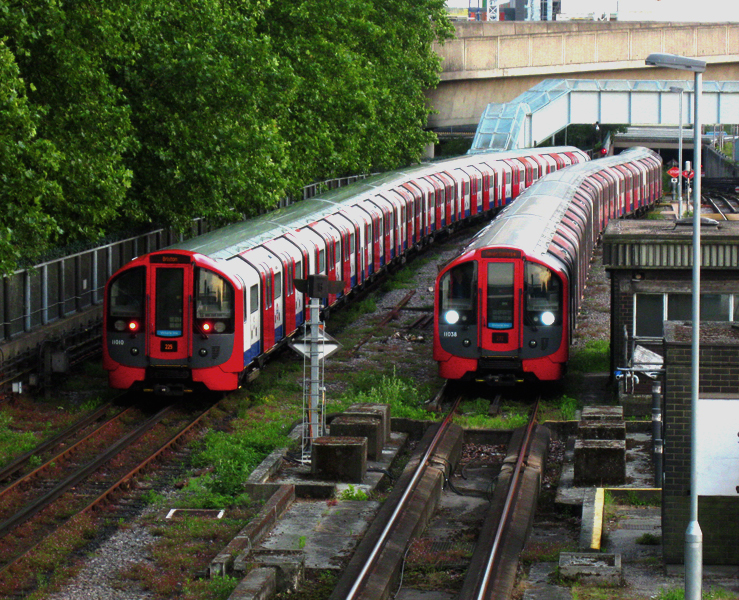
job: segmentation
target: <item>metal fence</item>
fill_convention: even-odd
[[[205,233],[210,230],[206,221],[197,218],[192,224],[191,230],[183,235],[161,229],[39,264],[29,269],[19,270],[12,275],[3,278],[0,288],[0,314],[2,318],[1,343],[102,303],[105,283],[114,272],[133,258],[159,249],[185,239]],[[365,177],[352,176],[330,180],[304,187],[303,200],[312,197],[324,190],[342,187]],[[296,200],[287,198],[280,202],[281,207],[289,205]]]

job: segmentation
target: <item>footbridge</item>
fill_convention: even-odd
[[[571,124],[619,124],[645,126],[674,126],[692,124],[694,116],[694,83],[681,80],[567,80],[544,80],[509,103],[488,103],[479,120],[471,151],[502,150],[532,147],[553,136]],[[703,81],[700,109],[702,124],[739,124],[739,81]]]

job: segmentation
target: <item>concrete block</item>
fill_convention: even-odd
[[[622,576],[621,555],[617,553],[609,553],[589,552],[577,553],[561,552],[559,562],[559,575],[565,580],[575,580],[582,583],[603,585],[618,586],[622,584]]]
[[[229,597],[229,600],[267,600],[275,594],[276,590],[276,570],[272,568],[256,568],[249,572],[247,576],[239,583]]]
[[[344,414],[357,414],[370,416],[374,416],[382,420],[383,438],[382,442],[383,446],[390,440],[391,432],[391,418],[390,405],[386,404],[362,403],[357,403],[352,405],[344,411]]]
[[[356,414],[346,414],[335,417],[331,422],[330,427],[330,434],[334,437],[362,437],[367,438],[367,459],[375,461],[381,458],[384,443],[384,432],[381,420],[374,416],[367,416]]]
[[[575,440],[574,456],[574,482],[575,486],[608,484],[615,485],[621,485],[625,483],[626,450],[626,444],[624,440],[579,440]]]
[[[336,481],[342,481],[354,483],[361,483],[366,474],[367,466],[367,437],[340,437],[326,436],[317,438],[313,441],[311,453],[311,473],[318,478]]]
[[[626,429],[624,421],[606,420],[585,421],[581,420],[578,426],[578,438],[586,440],[626,440]]]
[[[305,567],[305,554],[301,551],[294,551],[290,552],[283,552],[276,554],[256,554],[252,556],[251,561],[259,567],[268,568],[276,569],[276,587],[277,593],[293,593],[297,592],[304,579]]]
[[[581,420],[586,421],[624,421],[623,408],[624,407],[616,405],[599,405],[597,406],[585,406],[582,410]]]

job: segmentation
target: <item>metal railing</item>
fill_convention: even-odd
[[[102,303],[105,283],[114,272],[133,258],[207,232],[211,229],[205,220],[195,219],[190,231],[183,235],[170,230],[160,229],[38,264],[30,268],[17,271],[12,275],[3,277],[0,289],[0,316],[2,320],[0,331],[0,344]],[[302,199],[308,199],[327,189],[342,187],[366,177],[361,175],[333,179],[307,186],[303,190]],[[280,202],[280,207],[287,206],[300,199],[286,198]]]

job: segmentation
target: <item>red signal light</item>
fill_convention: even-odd
[[[605,148],[601,148],[600,153],[603,157],[604,156],[608,153],[608,150]]]

